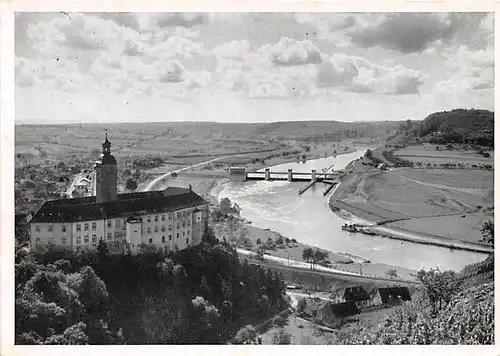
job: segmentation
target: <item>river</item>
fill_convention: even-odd
[[[237,203],[242,210],[241,216],[251,221],[254,226],[261,228],[268,228],[307,244],[337,252],[345,252],[366,258],[375,263],[384,263],[412,269],[431,268],[438,267],[442,270],[459,270],[468,264],[484,260],[486,255],[482,254],[414,243],[375,236],[351,234],[340,229],[345,222],[356,222],[356,220],[347,221],[331,211],[328,206],[328,196],[323,197],[324,184],[319,182],[299,197],[298,190],[306,182],[268,181],[252,181],[250,182],[226,182],[217,198],[228,197],[233,203]],[[290,168],[299,172],[308,172],[315,168],[318,172],[333,165],[335,169],[344,169],[348,163],[362,156],[367,148],[358,148],[357,151],[332,157],[311,160],[304,163],[288,163],[270,167],[272,171],[285,171]]]

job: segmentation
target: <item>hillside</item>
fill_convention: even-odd
[[[423,280],[424,288],[412,301],[393,311],[375,325],[365,325],[360,322],[355,333],[345,331],[338,335],[339,342],[343,344],[471,344],[494,344],[494,258],[492,254],[485,261],[467,266],[457,275],[451,272],[432,271],[419,273]]]
[[[485,146],[493,146],[494,142],[494,112],[488,110],[468,109],[455,109],[450,111],[445,111],[433,113],[427,116],[424,120],[415,122],[407,121],[405,125],[401,125],[399,132],[391,138],[390,142],[398,143],[418,137],[422,138],[426,137],[430,143],[458,143],[473,144]]]

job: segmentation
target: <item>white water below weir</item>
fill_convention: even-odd
[[[363,222],[355,219],[348,221],[333,213],[328,206],[328,200],[331,195],[323,196],[326,185],[319,182],[299,196],[298,191],[305,182],[289,182],[285,180],[261,181],[231,182],[226,183],[218,196],[219,200],[226,196],[242,209],[241,216],[251,221],[254,226],[274,230],[290,238],[294,238],[301,242],[336,252],[343,252],[363,257],[374,263],[384,263],[418,270],[438,267],[442,270],[459,270],[468,264],[485,260],[487,254],[458,250],[391,239],[378,236],[372,236],[361,234],[352,234],[342,230],[341,226],[346,223]],[[362,156],[368,147],[363,147],[352,153],[312,160],[302,163],[295,162],[269,167],[271,172],[287,172],[289,168],[296,172],[310,172],[314,169],[322,173],[324,168],[331,172],[332,166],[337,170],[345,168],[348,163]]]

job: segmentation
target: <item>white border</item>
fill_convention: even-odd
[[[1,157],[0,172],[0,258],[1,296],[0,323],[0,355],[62,355],[67,356],[69,352],[73,355],[119,353],[124,356],[148,353],[180,354],[197,356],[201,352],[216,355],[230,354],[247,355],[259,355],[273,353],[277,356],[310,353],[340,353],[344,355],[377,354],[384,355],[401,355],[410,356],[423,354],[428,355],[473,355],[496,356],[500,355],[500,348],[495,346],[372,346],[283,346],[86,346],[75,347],[61,346],[32,347],[26,346],[13,346],[14,336],[14,295],[13,291],[14,237],[14,191],[13,187],[14,161],[14,11],[41,11],[45,12],[62,11],[84,11],[115,12],[119,11],[140,12],[161,12],[166,11],[195,12],[463,12],[494,11],[500,7],[500,1],[427,1],[347,0],[313,1],[279,0],[268,1],[256,0],[241,1],[217,0],[178,0],[138,0],[134,1],[106,0],[58,0],[0,0],[1,31],[0,52],[1,69],[0,82],[0,136],[1,142],[0,153]],[[498,325],[495,332],[495,340],[499,340],[500,333]],[[498,30],[495,22],[495,45],[497,45]],[[495,69],[495,83],[499,78],[499,70]],[[498,174],[495,170],[495,189],[496,191]],[[498,320],[499,312],[495,307],[495,320]],[[499,147],[500,140],[496,134],[496,147]],[[498,281],[496,280],[494,289],[498,290]],[[495,104],[499,94],[495,93]],[[498,261],[495,256],[496,266]]]

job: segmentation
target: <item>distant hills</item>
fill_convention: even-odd
[[[283,122],[277,122],[261,124],[252,132],[256,135],[263,136],[272,136],[282,139],[293,139],[309,141],[339,141],[347,139],[384,139],[390,135],[396,133],[404,121],[363,122],[316,121],[287,121]]]

